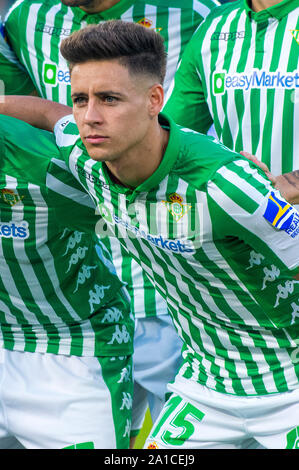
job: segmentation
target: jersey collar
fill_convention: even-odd
[[[251,0],[244,0],[245,8],[247,14],[249,18],[257,22],[261,22],[266,21],[270,18],[275,18],[279,20],[286,16],[288,13],[298,7],[298,0],[283,0],[279,3],[271,7],[266,9],[259,12],[254,12],[249,5],[251,4]]]
[[[70,7],[73,12],[76,19],[80,21],[85,21],[88,23],[94,23],[103,20],[107,20],[117,18],[119,17],[133,5],[137,1],[131,0],[120,0],[119,2],[109,9],[98,13],[91,14],[84,12],[81,8],[77,7]]]

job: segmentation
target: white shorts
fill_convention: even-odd
[[[131,357],[116,358],[104,357],[82,357],[0,350],[0,448],[54,449],[71,448],[97,448],[112,449],[129,447],[133,387],[131,374],[132,368]]]
[[[152,429],[144,447],[154,449],[240,449],[251,448],[284,449],[299,448],[299,389],[284,393],[260,396],[242,397],[222,394],[182,377],[178,376],[173,384],[169,387],[173,392]]]
[[[136,319],[136,326],[134,340],[134,352],[133,356],[134,370],[134,393],[132,419],[132,435],[135,435],[142,426],[146,410],[149,407],[153,423],[159,415],[166,401],[167,387],[168,382],[173,381],[182,361],[181,351],[182,347],[182,342],[175,329],[170,315],[162,315],[158,317],[149,317]]]

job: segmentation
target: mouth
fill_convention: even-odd
[[[100,144],[107,141],[109,138],[107,136],[97,135],[89,135],[85,137],[85,140],[87,143],[95,145],[96,144]]]

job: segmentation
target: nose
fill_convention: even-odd
[[[85,116],[84,117],[85,123],[90,124],[100,124],[103,122],[103,118],[100,105],[95,100],[91,99],[90,99],[86,108]]]

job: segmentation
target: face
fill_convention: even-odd
[[[92,61],[82,64],[75,65],[71,74],[71,83],[73,106],[73,113],[83,142],[91,158],[98,161],[115,162],[120,159],[125,160],[131,152],[136,152],[144,150],[154,115],[159,112],[156,102],[153,103],[152,90],[156,85],[152,86],[152,78],[132,77],[126,68],[113,59],[108,61]]]

